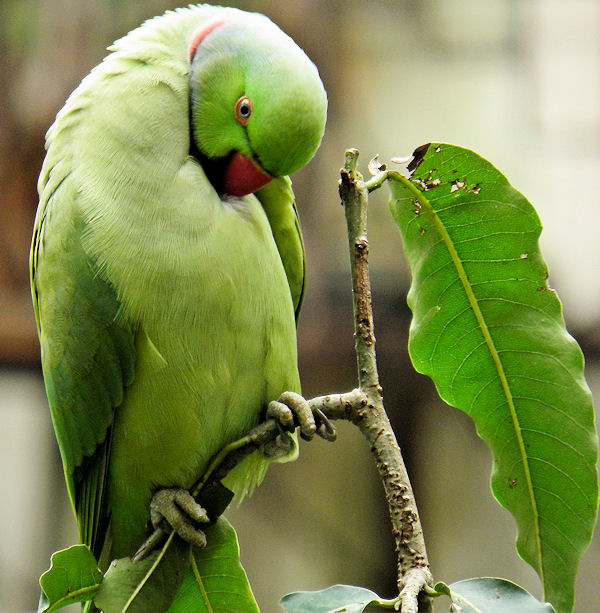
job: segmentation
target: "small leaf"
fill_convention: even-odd
[[[548,603],[542,603],[521,587],[505,579],[491,578],[475,578],[461,581],[448,585],[438,582],[435,586],[436,591],[446,594],[451,598],[454,607],[450,609],[451,612],[460,611],[460,613],[554,613],[554,608]]]
[[[78,602],[85,602],[91,600],[97,592],[102,580],[102,573],[97,567],[97,563],[90,549],[85,545],[76,545],[67,549],[56,552],[51,557],[51,565],[49,570],[42,574],[39,581],[43,593],[40,608],[44,613],[50,613],[70,604]]]
[[[597,444],[591,395],[584,378],[582,352],[565,328],[561,304],[547,282],[548,271],[537,244],[542,227],[533,207],[496,168],[473,152],[449,145],[431,144],[418,148],[409,167],[412,177],[391,176],[391,211],[400,229],[413,280],[407,300],[413,313],[408,349],[414,368],[432,378],[442,399],[469,414],[493,455],[492,490],[498,501],[514,515],[518,526],[517,551],[539,573],[546,597],[561,613],[572,611],[577,563],[590,541],[595,521],[598,498],[596,465]]]
[[[287,594],[281,599],[280,603],[286,613],[332,613],[336,612],[353,613],[361,613],[371,604],[376,604],[383,602],[377,594],[366,588],[344,585],[335,585],[323,590],[317,591],[303,591]]]
[[[374,176],[387,169],[386,164],[379,161],[379,154],[377,154],[369,161],[368,166],[369,173]]]
[[[215,524],[205,529],[207,545],[204,549],[193,549],[192,570],[187,575],[174,601],[169,609],[169,613],[229,613],[233,611],[247,613],[260,613],[253,595],[245,572],[239,560],[239,548],[234,528],[221,516]]]
[[[157,613],[167,611],[190,566],[189,555],[190,546],[175,536],[165,551],[159,549],[143,560],[133,563],[129,557],[113,561],[106,573],[100,589],[94,603],[105,613],[146,613],[150,611]]]

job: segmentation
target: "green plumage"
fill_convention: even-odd
[[[291,185],[286,175],[308,162],[321,140],[327,101],[315,68],[294,43],[263,17],[229,9],[201,6],[172,12],[150,21],[114,45],[112,52],[74,91],[47,134],[47,155],[39,180],[40,204],[36,218],[31,258],[32,287],[47,393],[70,494],[78,520],[81,538],[104,561],[133,554],[147,534],[151,494],[164,486],[191,487],[215,452],[259,422],[268,402],[287,390],[299,391],[295,330],[304,284],[304,254]],[[274,179],[254,195],[232,197],[218,192],[218,181],[205,173],[206,164],[221,168],[237,151]],[[241,496],[263,477],[267,459],[257,453],[232,473],[229,485]],[[242,94],[252,99],[254,116],[244,126],[234,116],[233,104]],[[214,20],[224,22],[202,40],[192,64],[187,52],[195,33]],[[213,62],[238,76],[234,79],[204,78],[203,69]]]

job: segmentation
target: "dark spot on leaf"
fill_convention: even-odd
[[[513,479],[509,479],[509,488],[512,489],[517,486],[518,480],[517,478],[511,478]]]
[[[413,157],[412,161],[408,164],[407,169],[411,173],[415,171],[421,163],[427,152],[429,148],[431,143],[428,143],[416,148],[413,153]]]

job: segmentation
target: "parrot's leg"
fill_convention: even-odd
[[[300,435],[304,440],[311,441],[315,434],[327,440],[332,441],[336,439],[336,432],[334,427],[323,413],[319,410],[312,410],[308,401],[298,394],[293,392],[286,392],[276,401],[270,402],[267,408],[267,418],[274,418],[281,426],[281,432],[272,442],[265,445],[265,454],[271,457],[278,457],[286,454],[290,451],[292,443],[287,432],[293,432],[297,425],[300,429]]]
[[[209,519],[206,510],[194,500],[190,492],[184,489],[169,489],[158,490],[152,499],[150,506],[151,521],[155,529],[164,527],[165,522],[185,541],[195,546],[202,548],[206,546],[206,538],[204,532],[196,527],[195,523],[208,523]]]

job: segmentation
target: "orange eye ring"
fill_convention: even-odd
[[[247,96],[243,96],[239,98],[235,104],[234,110],[237,121],[243,125],[246,125],[250,118],[252,114],[252,104],[250,100]]]

